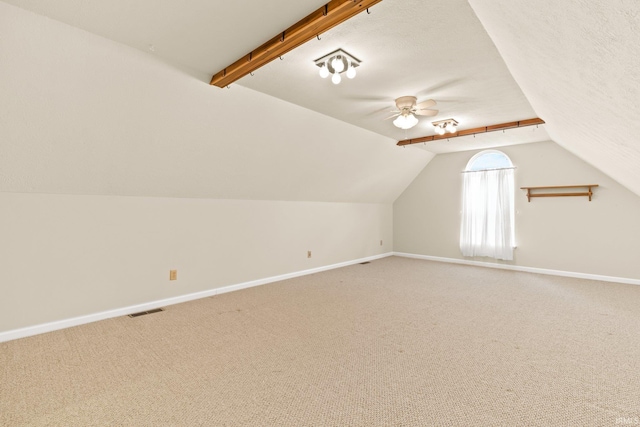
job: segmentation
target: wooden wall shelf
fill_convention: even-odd
[[[591,202],[593,193],[592,189],[599,186],[598,184],[589,184],[585,185],[579,185],[557,186],[548,186],[526,187],[521,187],[521,189],[527,190],[527,196],[529,203],[532,197],[556,197],[579,196],[587,196]],[[572,191],[539,193],[535,192],[532,193],[532,190],[563,190],[565,189],[569,190],[576,189],[587,189],[587,191],[579,192]]]

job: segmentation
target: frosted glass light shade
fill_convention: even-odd
[[[393,122],[394,125],[399,128],[404,129],[409,129],[416,125],[418,123],[418,119],[412,114],[407,114],[409,115],[401,115],[396,118]]]
[[[336,73],[340,73],[344,71],[345,68],[342,57],[338,56],[333,59],[332,64],[331,64]]]
[[[326,64],[325,62],[320,69],[319,74],[321,78],[326,78],[328,77],[330,73]]]
[[[339,73],[337,72],[333,74],[332,79],[331,79],[333,83],[337,85],[338,84],[341,82],[341,77]]]
[[[408,128],[410,128],[414,126],[418,123],[418,119],[412,114],[409,114],[407,117],[407,121],[406,121]]]
[[[356,71],[355,69],[351,64],[347,70],[346,74],[347,78],[352,79],[356,76]]]

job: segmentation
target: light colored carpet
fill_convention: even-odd
[[[134,318],[122,317],[0,344],[0,426],[423,426],[613,426],[640,419],[640,287],[635,286],[521,273],[393,257],[168,307],[165,312]]]

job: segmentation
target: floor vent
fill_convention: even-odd
[[[127,315],[132,318],[155,313],[165,311],[161,308],[156,308],[158,309],[154,309],[146,311],[131,314]]]
[[[359,263],[362,265],[371,263],[368,261],[366,262]]]

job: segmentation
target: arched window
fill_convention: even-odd
[[[512,260],[515,237],[514,226],[514,168],[510,159],[502,152],[495,150],[486,150],[477,154],[470,159],[463,174],[463,198],[460,245],[463,256],[484,256],[507,260]]]

